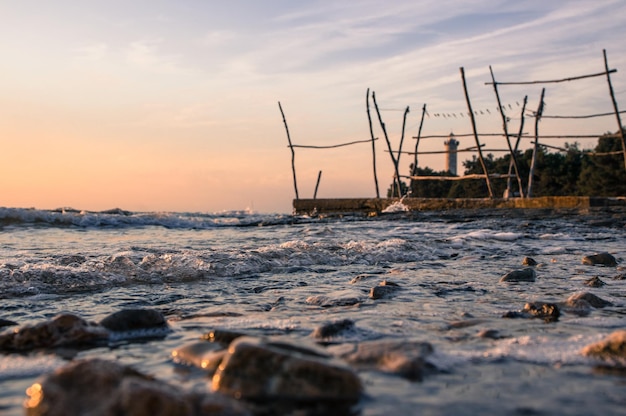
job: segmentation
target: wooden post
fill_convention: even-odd
[[[532,158],[531,163],[529,175],[527,195],[528,198],[532,197],[533,177],[536,163],[537,153],[539,146],[539,142],[538,125],[541,118],[544,106],[544,102],[545,88],[543,88],[541,94],[540,100],[538,108],[536,115],[535,124],[535,139]]]
[[[406,119],[409,112],[409,106],[407,106],[404,113],[403,118],[403,122],[402,126],[401,137],[398,152],[396,159],[398,166],[400,162],[400,158],[402,151],[403,144],[405,133]]]
[[[315,200],[317,196],[318,189],[322,174],[322,173],[321,169],[318,174],[317,180],[313,197],[314,201]]]
[[[373,131],[372,121],[370,112],[369,97],[369,87],[366,94],[366,106],[368,119],[371,138],[372,147],[373,165],[373,169],[374,179],[376,191],[376,198],[380,198],[379,188],[376,169],[376,158],[375,139]]]
[[[425,114],[426,112],[426,104],[425,102],[422,109],[422,113],[417,137],[416,138],[416,142],[414,156],[413,170],[410,175],[416,175],[417,171],[418,161],[418,146],[420,141],[422,128]]]
[[[394,188],[396,188],[397,196],[401,197],[400,178],[398,164],[391,146],[386,129],[385,124],[382,119],[376,100],[375,96],[375,92],[372,92],[372,97],[377,114],[381,127],[383,131],[388,148],[391,159],[394,166],[395,173],[394,180]],[[392,191],[392,196],[394,196],[393,193]]]
[[[622,124],[618,107],[615,97],[611,81],[606,51],[607,50],[603,49],[604,60],[607,79],[609,90],[613,105],[618,125],[618,134],[621,139],[622,146],[624,158],[625,168],[626,170],[626,142],[625,138]]]
[[[482,153],[481,146],[478,136],[474,114],[472,109],[465,78],[464,68],[460,66],[460,71],[466,100],[475,139],[480,162],[482,166],[490,198],[494,198],[488,171],[487,170]]]
[[[291,161],[292,166],[293,178],[295,193],[296,200],[300,199],[299,198],[297,185],[295,165],[295,154],[293,146],[291,141],[287,123],[280,101],[279,100],[278,104],[283,120],[285,127],[289,145],[291,152],[292,156]]]
[[[523,130],[525,119],[525,110],[527,103],[528,98],[527,94],[524,98],[520,118],[520,124],[519,131],[517,136],[516,143],[514,148],[514,152],[517,153],[523,132]],[[511,186],[511,172],[513,168],[513,162],[511,159],[509,166],[507,184],[507,191],[510,192]],[[525,195],[521,192],[520,196],[522,197]]]
[[[493,71],[491,66],[489,66],[490,71],[494,89],[497,100],[499,110],[502,118],[503,124],[503,130],[507,143],[510,153],[516,177],[518,184],[520,198],[524,196],[522,183],[518,167],[516,155],[512,147],[508,133],[507,118],[504,112],[499,95],[497,85]],[[507,194],[510,190],[510,188],[507,188]],[[509,180],[506,184],[510,183],[510,178]]]

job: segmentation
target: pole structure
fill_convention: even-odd
[[[296,200],[300,199],[299,198],[297,185],[295,165],[295,154],[293,146],[291,140],[285,116],[281,105],[279,100],[278,104],[283,120],[285,127],[289,145],[291,152],[292,156],[291,160],[293,177],[294,187]]]
[[[479,158],[485,177],[486,183],[488,190],[490,198],[494,198],[488,171],[487,170],[482,153],[481,146],[478,136],[474,114],[471,106],[471,102],[469,96],[466,83],[464,68],[460,66],[460,71],[466,100],[473,130],[474,137],[476,142]]]
[[[617,103],[614,93],[611,81],[606,51],[607,50],[603,49],[603,53],[606,73],[609,90],[613,105],[618,125],[618,134],[621,140],[622,147],[624,158],[625,170],[626,168],[626,142],[622,125],[620,114]]]
[[[422,113],[417,137],[416,138],[416,142],[414,156],[413,171],[410,173],[414,176],[417,172],[418,160],[418,148],[421,136],[422,126],[423,126],[424,118],[426,111],[426,104],[425,102],[422,109]]]
[[[527,94],[524,98],[520,118],[520,124],[519,131],[517,136],[516,143],[514,148],[514,152],[517,153],[523,132],[523,129],[525,121],[525,111],[528,99]],[[511,159],[509,166],[507,182],[507,190],[510,191],[511,187],[511,174],[513,167],[513,162]],[[524,196],[521,192],[520,196]]]
[[[376,158],[375,139],[373,131],[372,121],[370,112],[369,95],[369,87],[366,94],[366,106],[370,132],[371,138],[372,149],[373,171],[374,178],[376,193],[376,198],[380,198],[379,187],[377,176],[376,165]]]
[[[395,175],[394,178],[394,189],[395,187],[399,198],[401,193],[400,184],[400,177],[399,173],[398,164],[391,146],[386,129],[385,124],[382,119],[376,100],[375,96],[375,92],[372,92],[372,97],[377,114],[381,127],[383,131],[388,148],[391,159],[394,166]],[[392,197],[394,196],[392,191]]]
[[[523,191],[523,187],[521,179],[519,172],[517,160],[516,155],[512,147],[509,135],[508,134],[507,118],[504,112],[501,102],[494,74],[491,66],[489,66],[490,71],[494,89],[497,100],[499,111],[501,115],[503,123],[503,130],[507,143],[511,156],[511,160],[513,164],[514,169],[517,181],[518,181],[519,193],[520,197],[524,197]],[[507,194],[511,189],[507,187]],[[507,183],[507,186],[510,182],[510,179]]]
[[[317,197],[318,188],[320,183],[322,173],[321,169],[318,174],[317,180],[313,197],[314,201]]]
[[[531,163],[529,175],[527,195],[528,198],[532,197],[533,180],[534,172],[536,165],[537,154],[539,146],[539,140],[538,127],[543,111],[544,106],[544,102],[545,88],[543,88],[541,94],[541,95],[535,120],[535,139],[532,158]]]

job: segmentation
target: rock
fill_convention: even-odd
[[[475,335],[480,338],[494,339],[499,339],[503,338],[502,334],[501,336],[498,330],[492,329],[485,329],[480,331]]]
[[[355,351],[346,354],[342,357],[349,363],[360,369],[372,370],[373,369],[398,375],[413,381],[421,381],[426,373],[432,370],[433,366],[425,361],[425,358],[434,352],[432,345],[426,342],[412,341],[371,341],[359,343]]]
[[[75,315],[67,313],[58,315],[50,320],[31,326],[24,326],[17,329],[14,332],[0,335],[0,351],[24,351],[41,348],[49,348],[86,345],[95,345],[106,341],[109,336],[109,332],[101,326],[94,323],[90,323]]]
[[[617,262],[614,256],[606,252],[602,252],[604,253],[600,253],[592,255],[587,255],[582,258],[582,263],[586,265],[601,265],[606,266],[613,267],[617,266]]]
[[[530,266],[534,266],[538,264],[533,258],[528,257],[524,257],[522,261],[522,265]]]
[[[158,311],[149,309],[125,309],[112,314],[103,319],[100,323],[102,326],[112,331],[120,332],[163,327],[167,327],[167,323],[162,313]]]
[[[370,298],[375,300],[380,299],[390,298],[394,296],[401,288],[397,283],[386,281],[388,280],[383,280],[379,285],[374,287],[370,289],[369,296]]]
[[[352,370],[339,363],[316,354],[309,354],[304,347],[286,342],[272,343],[258,338],[242,337],[235,340],[229,347],[228,352],[212,379],[213,390],[240,399],[271,401],[289,401],[324,402],[353,404],[358,401],[363,389],[360,379]]]
[[[306,303],[311,305],[315,305],[323,307],[351,306],[361,302],[361,294],[352,290],[347,291],[342,291],[334,292],[331,296],[325,295],[319,295],[311,296],[306,299]]]
[[[500,280],[500,282],[534,282],[536,279],[536,273],[534,269],[530,268],[524,268],[526,269],[516,270],[512,271],[504,275]]]
[[[534,318],[538,318],[543,319],[546,323],[559,321],[560,311],[558,305],[552,303],[536,302],[527,302],[522,311],[510,311],[503,314],[502,318],[523,318],[527,319]]]
[[[603,281],[597,276],[594,277],[590,279],[586,280],[585,279],[584,285],[595,288],[603,287],[607,284]]]
[[[218,343],[224,346],[228,345],[235,339],[245,335],[246,334],[234,331],[220,329],[216,329],[202,335],[201,339],[209,341],[209,342]]]
[[[608,363],[622,367],[626,367],[626,330],[619,330],[612,333],[601,341],[587,346],[582,351],[583,355],[600,359]]]
[[[626,280],[626,273],[622,273],[612,277],[613,280]]]
[[[312,332],[311,337],[318,339],[323,339],[328,338],[339,335],[341,333],[348,330],[354,329],[354,321],[347,319],[343,319],[343,320],[327,323],[317,328]]]
[[[19,325],[15,322],[10,320],[5,320],[7,319],[0,318],[0,328],[10,326]]]
[[[569,297],[566,302],[566,305],[573,307],[577,305],[577,301],[581,300],[586,301],[590,305],[595,308],[603,308],[607,306],[612,306],[612,303],[601,298],[591,293],[587,292],[583,292],[581,293],[577,293]]]
[[[214,343],[205,341],[196,341],[183,345],[183,346],[172,351],[172,357],[175,362],[179,364],[192,365],[207,371],[214,373],[221,362],[227,350],[218,343]]]
[[[560,315],[560,311],[557,305],[552,303],[534,302],[530,302],[525,304],[523,311],[528,313],[534,317],[542,319],[546,322],[557,322]]]
[[[150,415],[192,415],[193,409],[190,403],[186,402],[182,393],[175,388],[155,380],[132,369],[114,362],[97,359],[75,361],[45,377],[27,389],[28,398],[24,404],[27,415],[55,416],[104,415],[120,414],[137,416]]]

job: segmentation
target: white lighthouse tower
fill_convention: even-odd
[[[450,139],[444,142],[446,150],[446,166],[448,171],[450,171],[453,175],[457,175],[457,153],[459,142],[454,138],[454,134],[450,132]]]

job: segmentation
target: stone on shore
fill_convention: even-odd
[[[369,296],[370,298],[375,300],[380,299],[390,298],[394,296],[401,288],[397,283],[384,280],[378,284],[380,285],[374,287],[370,289]]]
[[[619,330],[610,334],[604,339],[596,343],[586,346],[582,351],[583,355],[597,358],[607,363],[621,367],[626,367],[626,330]]]
[[[237,403],[227,398],[210,395],[188,394],[169,384],[156,380],[129,367],[115,362],[98,359],[88,359],[75,361],[45,376],[27,389],[27,398],[24,405],[27,416],[72,416],[95,415],[160,416],[193,416],[205,414],[245,415],[249,413]],[[210,409],[213,413],[203,413],[204,409]]]
[[[412,381],[421,381],[426,373],[433,370],[433,366],[426,361],[426,357],[433,353],[433,349],[432,345],[426,342],[414,341],[370,341],[359,343],[355,351],[347,353],[342,356],[347,362],[359,369],[370,370],[377,370],[398,375]]]
[[[598,277],[599,276],[595,276],[592,278],[588,279],[584,281],[584,285],[588,286],[589,287],[597,288],[602,287],[606,285],[607,284]]]
[[[318,339],[324,339],[336,336],[346,331],[353,330],[354,328],[354,321],[347,319],[336,321],[324,324],[318,327],[312,332],[311,337]]]
[[[167,323],[162,313],[158,311],[149,309],[125,309],[112,314],[103,319],[100,323],[102,326],[112,331],[118,332],[167,327]]]
[[[529,266],[536,266],[538,263],[533,258],[529,257],[524,257],[522,261],[522,265]]]
[[[606,252],[591,255],[587,255],[582,258],[582,264],[589,265],[600,265],[604,266],[613,267],[617,266],[617,262],[614,256]]]
[[[536,279],[536,273],[534,269],[530,268],[524,268],[526,269],[515,270],[508,273],[503,276],[500,280],[500,282],[534,282]]]
[[[612,303],[601,298],[591,293],[587,292],[572,294],[566,301],[566,305],[572,307],[580,306],[580,300],[587,302],[591,307],[596,308],[603,308],[607,306],[612,306]]]
[[[106,341],[109,336],[109,331],[97,324],[89,322],[73,314],[65,313],[56,316],[50,320],[33,325],[27,325],[19,328],[12,332],[0,335],[0,351],[25,351],[42,348],[50,348],[89,345],[95,345]]]
[[[299,344],[297,345],[284,342],[274,342],[252,337],[242,337],[237,339],[229,346],[228,351],[212,380],[212,386],[215,391],[240,399],[268,401],[325,402],[352,404],[359,401],[363,388],[360,380],[354,371],[340,363],[326,357],[315,348],[308,349]]]
[[[536,318],[542,319],[547,323],[558,321],[560,314],[559,306],[553,303],[537,302],[529,302],[524,305],[523,311],[510,311],[503,314],[502,318],[523,318],[527,319]]]
[[[184,345],[172,351],[172,357],[175,362],[179,364],[192,365],[214,374],[226,353],[226,349],[220,345],[222,344],[204,341],[196,341]]]

